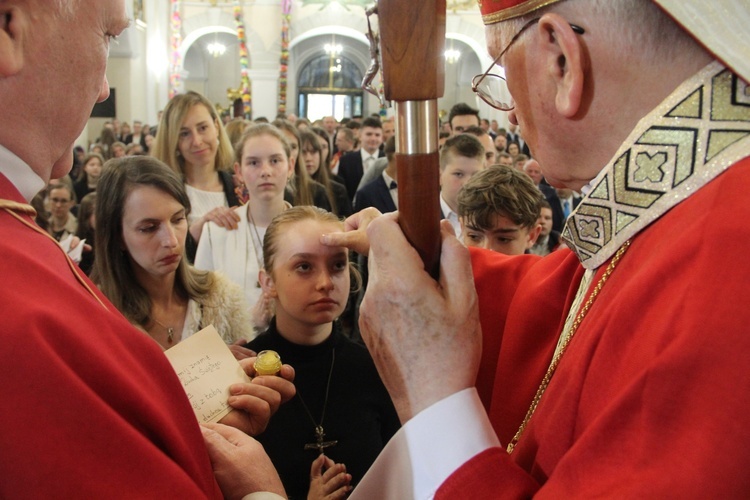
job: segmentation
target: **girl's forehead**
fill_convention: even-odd
[[[284,149],[281,141],[276,137],[272,135],[268,134],[259,135],[250,137],[246,140],[244,144],[243,149],[247,150],[248,148],[253,147],[263,146],[271,148],[276,148],[282,151]]]
[[[320,238],[322,234],[334,232],[343,230],[343,227],[337,223],[331,222],[325,222],[312,219],[305,219],[303,220],[287,223],[280,227],[278,233],[278,243],[277,247],[282,254],[286,253],[293,254],[302,252],[306,253],[325,254],[329,254],[334,251],[339,251],[334,247],[328,247],[320,243]]]
[[[336,222],[322,221],[308,218],[306,219],[290,222],[283,224],[281,234],[284,235],[303,235],[309,238],[317,234],[322,234],[326,232],[340,231],[343,230],[343,226]]]

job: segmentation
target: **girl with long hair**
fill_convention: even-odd
[[[325,153],[329,149],[323,149],[324,142],[319,135],[308,129],[304,129],[300,131],[300,159],[311,179],[321,184],[325,189],[331,205],[331,211],[342,217],[347,217],[353,213],[352,206],[347,193],[345,186],[332,178],[333,175],[326,166],[328,163]]]
[[[97,189],[94,280],[109,299],[130,322],[145,331],[165,350],[209,325],[213,325],[227,343],[252,338],[248,311],[242,293],[238,287],[219,274],[197,270],[188,263],[184,254],[188,228],[187,220],[191,205],[181,178],[166,165],[153,157],[136,156],[107,161]]]
[[[165,163],[182,177],[193,209],[189,217],[188,256],[192,262],[205,223],[209,221],[228,229],[236,229],[238,220],[231,208],[240,205],[235,192],[235,182],[231,172],[233,149],[217,112],[211,102],[199,93],[191,91],[173,97],[164,109],[154,142],[150,149],[151,155]]]

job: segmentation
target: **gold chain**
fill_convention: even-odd
[[[628,239],[616,253],[605,271],[593,289],[591,294],[586,302],[581,308],[575,320],[565,336],[558,352],[554,356],[550,365],[517,432],[507,446],[507,452],[511,454],[527,426],[538,406],[543,394],[546,390],[557,367],[562,357],[576,332],[604,285],[622,257],[629,247],[631,242]]]

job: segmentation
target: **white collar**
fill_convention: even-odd
[[[361,158],[362,156],[363,166],[366,159],[371,157],[376,160],[378,157],[378,152],[376,149],[375,153],[371,154],[367,152],[364,148],[360,148]]]
[[[0,173],[4,175],[18,190],[24,198],[29,202],[45,187],[45,181],[34,172],[29,165],[20,158],[6,148],[0,145]]]

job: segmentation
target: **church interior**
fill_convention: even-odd
[[[87,148],[97,138],[105,121],[117,118],[120,122],[157,125],[159,113],[172,95],[192,90],[203,94],[225,115],[272,119],[281,114],[292,114],[314,121],[330,114],[337,118],[378,114],[385,117],[394,115],[394,109],[363,90],[360,84],[371,63],[366,10],[375,2],[359,0],[130,0],[126,3],[132,25],[111,46],[107,71],[111,94],[108,100],[96,106],[77,144]],[[487,53],[481,17],[475,0],[447,0],[444,95],[437,101],[441,118],[455,103],[464,102],[480,110],[480,117],[507,123],[505,116],[476,98],[471,90],[471,77],[482,72],[493,61]],[[372,83],[383,92],[379,74]]]

